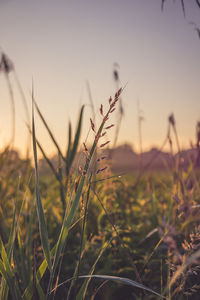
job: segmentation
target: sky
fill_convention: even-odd
[[[113,65],[117,62],[121,86],[125,87],[122,94],[122,101],[124,109],[124,115],[118,138],[118,144],[130,143],[137,152],[139,148],[138,119],[138,106],[144,119],[142,123],[142,142],[143,150],[147,150],[154,146],[159,147],[165,138],[167,129],[168,116],[174,112],[179,137],[182,148],[188,148],[191,141],[195,142],[195,130],[196,122],[200,120],[200,39],[191,22],[195,22],[200,28],[200,10],[193,0],[185,1],[186,7],[186,17],[184,18],[180,1],[167,0],[162,13],[160,0],[66,0],[0,0],[0,51],[6,53],[14,64],[16,73],[25,94],[29,109],[31,113],[31,91],[33,82],[35,98],[45,118],[62,149],[66,150],[68,123],[70,119],[74,132],[81,104],[85,104],[84,124],[82,134],[82,142],[86,139],[90,125],[89,119],[92,115],[86,81],[88,81],[95,107],[97,125],[101,120],[99,114],[99,108],[102,103],[105,107],[109,99],[116,91],[116,83],[113,78]],[[2,148],[11,139],[11,109],[8,89],[4,74],[0,72],[0,147]],[[26,118],[20,94],[12,71],[9,75],[13,90],[16,109],[16,130],[14,146],[24,154],[27,143],[27,135]],[[52,154],[55,150],[40,120],[36,114],[36,134],[47,153]],[[109,139],[113,142],[115,129],[109,131]],[[111,121],[117,124],[117,111]],[[88,144],[95,136],[90,132]]]

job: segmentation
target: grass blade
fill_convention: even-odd
[[[42,114],[34,98],[33,99],[34,106],[35,106],[38,113],[43,123],[49,134],[49,135],[51,138],[53,142],[59,153],[64,161],[65,161],[65,159],[61,151],[60,147],[59,147],[57,142],[52,132],[47,124],[47,123]]]
[[[78,279],[91,278],[95,278],[103,280],[108,280],[121,283],[127,285],[128,285],[135,288],[135,287],[149,292],[157,296],[158,296],[163,299],[167,299],[166,298],[153,290],[145,286],[144,285],[132,280],[128,278],[114,276],[106,275],[82,275],[78,277]],[[57,286],[57,288],[73,280],[74,280],[74,278],[70,278]],[[54,290],[50,291],[53,292]]]
[[[9,262],[11,262],[11,259],[13,251],[14,244],[16,233],[16,202],[15,204],[13,217],[11,229],[9,237],[7,249],[8,257]],[[0,299],[7,299],[8,293],[8,285],[4,278],[1,280],[0,295]]]
[[[80,138],[81,131],[82,125],[83,114],[84,110],[84,106],[82,106],[81,109],[79,117],[78,125],[77,128],[73,144],[70,151],[69,147],[69,143],[68,146],[69,151],[67,151],[67,167],[66,172],[67,170],[67,175],[69,175],[69,172],[75,157],[77,151]],[[71,125],[69,125],[69,141],[71,145]]]
[[[1,259],[0,262],[0,273],[1,273],[3,277],[2,277],[8,285],[10,289],[11,294],[14,300],[15,299],[19,299],[16,295],[13,284],[12,280],[5,268],[3,263]],[[4,300],[8,297],[6,296],[8,295],[4,294],[4,299],[2,296],[1,299]]]
[[[66,175],[69,175],[70,165],[69,167],[70,159],[72,144],[72,133],[71,122],[69,122],[68,133],[68,144],[66,154]]]
[[[36,139],[36,143],[40,150],[44,158],[52,171],[58,181],[59,181],[59,176],[56,170],[51,161],[47,156],[43,148],[37,138],[34,139]],[[27,124],[28,129],[30,133],[31,135],[32,133],[30,126]]]
[[[56,268],[57,267],[60,256],[64,247],[67,236],[72,223],[78,206],[85,180],[85,176],[84,175],[81,179],[77,192],[74,199],[72,203],[72,207],[71,208],[68,216],[65,216],[61,230],[57,244],[56,249],[53,266],[54,272]]]
[[[9,262],[9,260],[1,237],[0,238],[0,252],[2,260],[0,260],[0,271],[9,286],[11,292],[14,298],[12,299],[20,299],[20,292],[19,287],[15,279],[15,275]]]
[[[40,196],[39,185],[38,167],[37,162],[37,155],[36,140],[35,133],[34,114],[34,109],[32,106],[32,133],[33,149],[34,155],[35,169],[36,189],[36,204],[38,217],[39,223],[40,236],[44,255],[48,264],[48,267],[51,273],[52,269],[52,265],[50,255],[50,251],[48,239],[48,235],[44,217],[44,213]]]

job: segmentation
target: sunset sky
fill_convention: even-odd
[[[189,147],[190,141],[195,139],[195,123],[200,120],[200,39],[191,22],[195,22],[200,28],[200,10],[193,0],[186,1],[186,17],[184,18],[179,0],[174,1],[168,0],[162,13],[160,0],[154,0],[44,0],[0,0],[0,51],[5,52],[15,65],[15,69],[22,86],[31,112],[31,87],[33,78],[35,98],[49,125],[64,150],[66,145],[68,120],[71,120],[74,129],[81,104],[86,104],[82,141],[86,138],[90,124],[89,119],[92,114],[85,81],[89,82],[97,114],[97,120],[100,120],[98,110],[101,103],[106,104],[109,97],[115,93],[116,87],[113,77],[113,65],[116,61],[119,66],[118,70],[122,86],[126,86],[123,92],[122,97],[125,113],[120,131],[118,143],[128,142],[132,144],[135,150],[138,150],[138,142],[137,105],[138,101],[144,117],[142,125],[142,139],[144,149],[161,145],[165,137],[167,128],[167,119],[170,113],[174,112],[181,144],[184,148]],[[11,134],[11,112],[8,89],[3,73],[0,74],[0,148],[9,141]],[[15,146],[23,152],[27,142],[27,132],[23,107],[13,74],[9,73],[13,88],[16,108],[16,131]],[[54,149],[39,119],[36,118],[36,134],[47,152],[52,154]],[[109,135],[113,141],[113,129]],[[116,122],[115,115],[112,122]]]

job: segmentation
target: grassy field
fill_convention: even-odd
[[[70,123],[69,126],[67,152],[63,154],[33,97],[33,111],[31,132],[34,156],[34,163],[29,159],[22,159],[9,147],[1,151],[0,158],[0,277],[0,299],[105,299],[125,300],[134,299],[199,299],[200,289],[200,269],[199,265],[200,247],[200,229],[199,225],[200,211],[199,203],[200,199],[199,174],[196,162],[191,160],[188,168],[182,167],[179,155],[171,157],[171,162],[166,172],[151,172],[150,168],[144,172],[140,169],[137,174],[119,176],[111,173],[108,162],[101,152],[109,143],[104,139],[107,131],[112,130],[109,120],[118,104],[122,90],[120,89],[108,102],[107,110],[102,106],[100,107],[101,123],[97,129],[91,118],[90,123],[94,136],[93,144],[89,146],[84,142],[81,147],[80,136],[84,111],[84,106],[80,112],[74,137]],[[46,154],[35,132],[34,111],[39,115],[57,151],[57,167],[53,164]],[[41,151],[49,170],[49,175],[39,176],[37,150]],[[170,116],[169,125],[175,136],[175,141],[179,147],[174,117]],[[82,155],[80,164],[75,158],[80,146]],[[168,139],[172,147],[172,141],[169,135]],[[197,134],[197,147],[200,139]]]

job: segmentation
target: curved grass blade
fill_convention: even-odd
[[[78,279],[89,278],[95,278],[104,280],[108,280],[121,283],[127,285],[141,289],[149,292],[157,296],[158,296],[163,299],[167,299],[166,298],[153,290],[145,286],[144,285],[132,280],[128,278],[114,276],[106,275],[82,275],[78,277]],[[57,288],[75,279],[76,278],[70,278],[57,286]],[[54,290],[54,289],[50,292],[52,293]]]
[[[73,145],[70,150],[69,147],[69,143],[68,146],[69,151],[67,151],[67,158],[66,156],[67,162],[67,167],[66,172],[67,170],[67,175],[68,175],[73,162],[77,151],[80,138],[81,130],[82,126],[82,122],[84,109],[84,105],[83,105],[80,112],[78,124],[74,140]],[[69,124],[69,142],[71,145],[71,124]]]
[[[64,161],[65,161],[65,159],[61,151],[60,147],[59,147],[57,142],[52,132],[47,124],[47,123],[42,114],[33,96],[33,100],[34,106],[35,106],[38,113],[42,121],[50,136],[53,142],[59,153]]]
[[[36,143],[40,150],[44,158],[52,171],[58,181],[59,181],[59,176],[56,170],[51,161],[47,156],[43,148],[39,142],[37,138],[36,139]],[[27,127],[30,133],[31,135],[32,133],[32,132],[29,125],[27,123]]]
[[[50,251],[48,239],[48,235],[44,217],[44,213],[40,196],[39,185],[38,167],[37,162],[37,155],[36,140],[35,133],[34,114],[34,108],[32,105],[32,135],[33,149],[34,155],[35,169],[36,189],[36,204],[38,217],[39,223],[40,236],[43,250],[45,258],[46,258],[50,272],[52,271],[52,265],[50,255]]]

